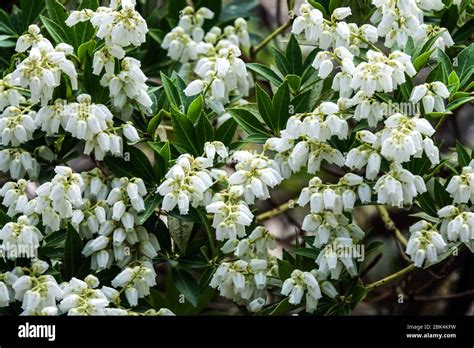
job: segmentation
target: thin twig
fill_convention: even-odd
[[[376,282],[366,285],[366,290],[371,291],[388,283],[400,277],[401,277],[415,269],[415,265],[414,264],[410,264],[410,265]]]
[[[295,201],[292,199],[287,202],[284,203],[273,209],[267,211],[260,214],[256,216],[256,221],[259,222],[263,221],[278,215],[290,209],[294,206]]]
[[[407,245],[407,240],[396,226],[392,219],[391,218],[388,211],[385,206],[379,205],[377,207],[379,211],[381,219],[383,220],[386,229],[390,231],[395,234],[395,235],[402,245],[406,247]]]
[[[268,44],[277,36],[282,33],[288,28],[291,26],[293,20],[289,18],[289,20],[279,27],[268,36],[259,44],[251,49],[251,57],[254,58],[260,50],[261,50]]]

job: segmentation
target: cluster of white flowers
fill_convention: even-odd
[[[171,59],[186,63],[181,70],[181,75],[190,75],[185,77],[187,81],[191,81],[184,92],[189,97],[203,92],[206,104],[219,115],[225,112],[224,105],[228,104],[231,96],[237,96],[246,97],[252,84],[251,76],[247,73],[244,61],[240,58],[241,54],[240,47],[247,49],[250,45],[250,41],[246,21],[241,18],[236,19],[233,26],[226,26],[223,31],[220,27],[212,27],[207,34],[202,28],[206,19],[213,19],[214,13],[203,6],[196,11],[188,5],[182,12],[178,26],[165,36],[161,47],[168,50],[168,55]]]
[[[374,186],[374,188],[378,194],[377,199],[377,203],[382,204],[386,204],[400,208],[404,205],[410,205],[415,197],[427,191],[425,183],[422,177],[413,174],[409,171],[405,169],[399,164],[394,163],[390,165],[390,170],[378,179]]]
[[[204,157],[200,157],[194,158],[188,154],[180,156],[177,160],[175,165],[169,170],[165,177],[166,180],[158,187],[157,192],[164,197],[162,207],[163,211],[169,211],[178,206],[180,213],[184,215],[188,214],[190,204],[194,207],[201,205],[205,205],[205,202],[210,200],[211,193],[208,190],[213,184],[211,173],[209,169],[212,165],[212,159]]]
[[[411,57],[403,52],[397,51],[392,52],[387,56],[380,52],[370,50],[366,53],[368,62],[362,62],[355,67],[351,73],[353,77],[349,86],[354,90],[361,90],[365,92],[367,96],[371,96],[376,92],[384,92],[386,93],[394,91],[397,87],[406,81],[405,74],[412,77],[417,73],[411,61]]]
[[[246,151],[237,151],[232,155],[231,159],[236,162],[235,168],[236,172],[231,175],[228,179],[230,185],[234,192],[239,192],[244,198],[247,203],[254,204],[255,198],[262,199],[266,199],[270,197],[269,192],[269,188],[272,188],[281,183],[282,179],[275,162],[264,155],[256,154]]]
[[[141,178],[114,178],[108,183],[98,169],[88,172],[82,173],[84,184],[83,204],[81,208],[74,211],[71,220],[72,225],[83,237],[90,239],[86,244],[82,252],[86,256],[92,255],[91,264],[91,269],[100,269],[109,268],[114,262],[121,267],[127,265],[133,258],[138,256],[143,259],[152,259],[157,256],[160,247],[156,236],[147,232],[145,228],[138,225],[138,213],[144,211],[145,207],[143,197],[148,193]]]
[[[406,252],[411,258],[416,267],[423,267],[424,262],[433,263],[438,260],[438,254],[445,251],[447,244],[440,233],[436,230],[432,224],[426,221],[422,220],[409,227],[411,235],[406,248]]]
[[[341,139],[346,139],[348,134],[348,125],[344,116],[344,112],[338,104],[327,102],[322,102],[312,113],[302,114],[298,114],[290,117],[285,128],[281,133],[281,137],[268,139],[265,146],[266,149],[273,150],[279,153],[275,156],[275,160],[278,164],[280,172],[284,174],[284,177],[288,177],[293,172],[298,172],[303,166],[307,167],[307,172],[313,174],[319,170],[321,163],[324,160],[331,164],[335,164],[339,166],[344,166],[344,156],[340,151],[332,147],[328,142],[331,137],[335,136]]]
[[[423,23],[423,10],[428,11],[439,11],[445,6],[441,0],[426,0],[418,1],[414,0],[398,1],[373,0],[372,3],[377,9],[371,17],[371,21],[378,24],[377,29],[377,34],[382,37],[385,37],[385,46],[390,48],[396,44],[398,47],[403,48],[407,45],[409,37],[413,37],[417,43],[422,44],[430,38],[436,35],[435,28]],[[442,30],[445,32],[438,39],[434,46],[444,49],[454,44],[448,31],[444,29],[436,28],[436,31]]]
[[[20,179],[15,182],[6,182],[0,190],[0,195],[3,199],[2,204],[8,208],[7,213],[8,216],[12,217],[23,212],[28,202],[28,196],[26,190],[27,190],[28,180]]]
[[[254,217],[247,204],[239,199],[240,194],[234,192],[237,190],[230,189],[227,197],[219,193],[214,196],[212,202],[206,206],[206,211],[209,213],[214,214],[212,225],[216,230],[216,239],[220,241],[228,239],[232,241],[246,236],[245,227],[250,225]]]
[[[235,163],[235,172],[230,175],[224,170],[216,168],[211,168],[217,154],[220,162],[228,158],[228,151],[222,143],[216,141],[205,145],[205,152],[207,157],[194,157],[188,154],[181,155],[177,160],[175,165],[168,171],[162,184],[158,187],[157,192],[164,197],[162,207],[163,211],[169,211],[178,206],[180,213],[184,215],[188,214],[190,206],[194,207],[205,206],[208,213],[213,214],[213,226],[216,230],[216,240],[243,238],[245,234],[245,227],[250,225],[254,217],[247,204],[254,204],[255,199],[265,199],[269,197],[269,189],[279,184],[282,179],[275,162],[262,154],[254,154],[247,151],[237,151],[228,159]],[[217,181],[226,184],[225,188],[213,195],[210,189]]]
[[[438,211],[438,215],[442,220],[440,231],[444,237],[445,236],[448,241],[454,241],[452,242],[460,241],[466,244],[474,240],[474,213],[469,210],[465,207],[457,207],[453,205],[449,205],[442,208]]]
[[[450,194],[453,198],[453,203],[467,203],[470,201],[474,204],[474,161],[470,161],[472,162],[467,166],[462,168],[462,172],[461,175],[456,175],[452,177],[446,189]]]
[[[325,277],[321,275],[319,271],[313,270],[310,272],[305,272],[297,269],[292,272],[290,277],[283,282],[281,293],[289,298],[288,302],[291,304],[296,305],[300,304],[303,297],[306,291],[306,312],[313,313],[316,309],[319,301],[323,296],[323,294],[331,298],[335,298],[338,294],[337,290],[331,282],[325,280]]]
[[[408,117],[399,113],[396,113],[388,118],[385,122],[385,127],[381,132],[380,136],[381,150],[381,154],[388,160],[394,163],[401,163],[410,161],[411,157],[420,158],[423,150],[434,166],[439,163],[439,150],[434,144],[430,137],[435,133],[435,129],[431,125],[426,119],[415,117]]]
[[[14,259],[23,257],[30,258],[35,258],[43,236],[39,229],[32,224],[39,222],[37,221],[32,221],[26,216],[23,215],[17,218],[17,222],[7,222],[0,231],[0,239],[2,242],[2,248],[6,257],[9,259]]]
[[[0,137],[2,145],[6,146],[10,145],[16,147],[32,139],[33,133],[36,128],[34,120],[37,112],[31,111],[27,108],[12,106],[8,106],[0,115],[0,126],[1,132]]]
[[[262,226],[258,226],[245,238],[239,239],[228,239],[221,249],[226,255],[232,253],[240,259],[249,260],[253,258],[266,259],[270,256],[268,251],[276,248],[276,241],[274,236]]]
[[[40,260],[33,260],[30,268],[15,267],[12,271],[0,273],[0,307],[5,307],[16,300],[22,302],[21,307],[24,311],[20,315],[59,315],[63,314],[74,315],[174,315],[169,309],[163,308],[158,311],[150,310],[143,313],[134,312],[120,306],[120,292],[113,287],[103,286],[99,288],[100,284],[99,279],[93,275],[88,275],[82,280],[73,277],[67,282],[58,284],[53,276],[45,273],[49,268],[49,264]],[[136,291],[141,295],[149,293],[148,287],[154,285],[155,272],[147,264],[133,268],[127,268],[112,281],[114,287],[126,287],[125,296],[132,306],[136,305]]]
[[[145,210],[144,197],[148,194],[142,178],[118,178],[108,179],[96,168],[88,172],[74,173],[69,167],[59,166],[55,168],[56,174],[50,182],[45,182],[35,190],[36,196],[29,201],[26,192],[27,181],[7,182],[0,192],[4,198],[3,203],[7,208],[10,216],[21,214],[25,215],[18,218],[18,223],[11,223],[4,228],[5,238],[13,245],[13,238],[19,238],[29,245],[34,244],[36,249],[41,238],[41,233],[37,237],[31,232],[38,232],[35,226],[40,219],[47,232],[60,230],[69,222],[82,238],[88,239],[83,250],[84,256],[91,256],[91,269],[99,269],[109,268],[114,262],[121,267],[125,266],[135,257],[145,260],[150,260],[157,256],[160,246],[155,235],[147,232],[145,228],[139,225],[138,214]]]
[[[22,51],[30,49],[29,56],[19,63],[11,75],[11,82],[15,85],[24,88],[28,88],[31,93],[31,101],[34,105],[39,102],[44,106],[52,99],[54,89],[60,85],[61,81],[61,75],[64,74],[69,78],[72,90],[78,89],[77,74],[74,64],[66,58],[73,53],[73,47],[63,42],[55,47],[46,39],[42,37],[38,41],[39,35],[33,36],[28,33],[25,38],[20,37],[19,42],[19,46]],[[30,32],[33,30],[39,32],[39,28],[35,26],[30,26]],[[31,44],[31,50],[29,45],[24,45],[25,41]]]
[[[9,172],[9,176],[13,179],[19,179],[23,178],[27,173],[30,178],[36,179],[40,172],[40,166],[36,159],[27,151],[20,148],[10,148],[6,149],[0,150],[0,171],[5,173]]]
[[[270,255],[269,251],[276,247],[275,237],[264,228],[260,226],[255,228],[247,237],[239,240],[235,239],[230,239],[225,243],[221,249],[224,253],[229,254],[233,253],[238,260],[231,262],[225,262],[220,264],[211,281],[210,286],[218,289],[221,295],[234,301],[241,304],[246,304],[251,312],[259,312],[266,303],[265,289],[270,286],[279,286],[280,282],[277,279],[278,272],[277,261],[275,256]]]
[[[0,79],[0,112],[4,110],[8,106],[14,106],[19,107],[20,103],[24,103],[26,100],[20,93],[16,86],[20,83],[16,83],[12,79],[12,75],[8,74],[2,79]]]
[[[371,25],[365,24],[359,27],[356,23],[347,23],[342,20],[352,14],[349,7],[336,8],[333,13],[330,21],[323,18],[323,14],[320,10],[313,8],[309,3],[303,3],[300,8],[300,15],[295,18],[292,28],[292,33],[298,35],[304,32],[305,39],[310,43],[315,44],[323,50],[342,47],[346,48],[354,54],[359,54],[361,48],[365,48],[372,43],[376,42],[378,38],[377,29]]]
[[[410,101],[414,103],[418,103],[421,99],[425,113],[430,113],[434,111],[441,112],[445,111],[445,107],[443,99],[448,98],[450,94],[448,89],[442,82],[438,81],[433,81],[435,82],[422,84],[415,87],[412,91]]]
[[[210,283],[210,286],[219,290],[221,295],[239,304],[248,304],[251,311],[258,311],[265,304],[266,300],[265,290],[269,284],[267,277],[271,276],[275,277],[277,273],[277,262],[270,263],[264,259],[251,259],[247,261],[240,259],[232,262],[222,262],[216,270]]]
[[[124,288],[125,295],[130,306],[137,306],[139,297],[140,299],[150,294],[149,288],[156,285],[155,277],[156,279],[156,274],[151,264],[144,261],[141,265],[133,267],[128,267],[126,268],[112,280],[112,286],[116,288]]]
[[[439,228],[440,233],[445,237],[447,241],[455,242],[459,241],[466,244],[471,243],[474,239],[474,214],[468,204],[474,202],[474,161],[471,161],[468,166],[462,168],[462,174],[453,176],[449,182],[446,188],[453,200],[453,204],[441,208],[438,212],[438,216],[441,220],[441,224]]]
[[[319,177],[315,177],[310,180],[309,186],[303,189],[299,197],[298,202],[299,206],[304,206],[308,203],[310,203],[312,213],[320,213],[326,210],[332,211],[336,214],[342,214],[344,211],[349,212],[353,210],[356,201],[359,197],[361,203],[370,203],[371,199],[371,195],[370,188],[367,184],[363,182],[363,178],[353,173],[348,173],[341,178],[337,184],[324,184]]]
[[[112,114],[106,106],[101,104],[94,104],[90,95],[82,94],[77,97],[77,102],[72,103],[68,103],[60,99],[56,100],[54,104],[42,107],[35,116],[36,125],[42,129],[47,135],[51,136],[58,133],[60,126],[74,137],[86,141],[84,153],[89,155],[93,150],[96,160],[102,160],[108,152],[115,156],[122,156],[123,152],[123,138],[118,134],[122,133],[129,141],[134,142],[139,141],[139,136],[137,131],[131,123],[125,123],[120,126],[114,127]]]
[[[140,68],[141,64],[136,58],[126,57],[121,62],[121,68],[119,74],[105,74],[101,81],[101,85],[105,87],[109,87],[110,95],[113,104],[116,109],[121,111],[122,117],[125,119],[129,119],[132,113],[133,109],[130,101],[135,102],[139,109],[144,112],[150,114],[151,112],[151,107],[153,103],[148,93],[148,87],[145,82],[147,78]]]
[[[148,94],[148,88],[145,83],[147,78],[141,70],[139,61],[126,55],[125,49],[130,46],[138,47],[145,42],[148,29],[146,22],[135,8],[136,0],[111,1],[110,7],[100,7],[95,11],[88,9],[72,12],[66,21],[67,26],[73,26],[80,22],[89,21],[96,30],[96,35],[99,39],[104,40],[104,46],[95,52],[93,63],[93,74],[100,75],[105,66],[105,73],[101,81],[101,85],[109,88],[113,106],[120,111],[123,119],[128,120],[132,114],[134,106],[145,113],[151,113],[152,100]],[[120,61],[120,72],[116,74],[115,68],[116,59]]]
[[[355,106],[353,117],[356,121],[367,120],[369,127],[376,127],[379,122],[388,114],[389,108],[389,104],[382,102],[374,95],[370,96],[365,91],[359,90],[349,101],[351,106]],[[346,74],[343,80],[340,81],[341,86],[336,88],[333,83],[333,89],[338,90],[342,98],[344,97],[343,92],[348,91],[346,92],[349,96],[352,92],[352,88],[350,88],[350,75]],[[335,77],[334,81],[336,81],[339,73]]]
[[[16,267],[12,272],[8,272],[3,276],[7,278],[7,284],[10,289],[9,293],[13,296],[6,301],[11,301],[16,300],[22,302],[23,315],[56,315],[58,311],[56,306],[58,300],[62,298],[63,293],[53,275],[43,274],[48,270],[49,266],[46,262],[38,260],[33,262],[27,275],[22,268]]]
[[[364,237],[364,232],[355,223],[351,223],[344,213],[352,211],[357,199],[363,203],[371,203],[371,191],[370,186],[363,182],[363,178],[355,174],[350,173],[343,176],[337,184],[324,184],[320,178],[316,177],[310,180],[309,186],[303,189],[298,200],[299,206],[304,206],[310,203],[310,213],[304,218],[302,226],[304,230],[315,234],[313,245],[317,248],[322,248],[316,260],[319,266],[319,272],[327,276],[330,271],[333,279],[338,279],[344,266],[352,276],[356,276],[356,265],[352,259],[359,256],[354,245]],[[341,253],[338,249],[344,249]]]
[[[97,289],[99,282],[98,278],[92,275],[88,275],[83,281],[74,277],[68,282],[61,285],[63,295],[59,305],[59,308],[62,313],[67,313],[67,315],[106,315],[107,306],[109,305],[110,298],[117,297],[119,292],[111,287],[109,292],[107,288]]]

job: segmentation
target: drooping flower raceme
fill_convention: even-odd
[[[77,74],[74,64],[66,57],[73,53],[73,48],[69,45],[63,43],[53,48],[50,42],[40,41],[36,46],[32,47],[27,58],[18,64],[15,71],[13,71],[12,76],[13,81],[18,81],[19,86],[30,89],[32,103],[36,103],[40,102],[44,106],[52,99],[54,89],[60,85],[62,73],[69,78],[73,90],[78,89]]]
[[[189,155],[182,155],[177,159],[177,163],[173,166],[165,176],[166,180],[158,187],[157,192],[164,197],[162,207],[166,211],[170,211],[177,205],[181,214],[187,214],[191,205],[195,207],[204,203],[208,198],[209,192],[207,191],[213,184],[209,169],[212,165],[212,160],[208,158],[202,157],[194,158]]]
[[[411,258],[414,263],[417,267],[421,267],[425,263],[435,263],[438,259],[438,254],[445,251],[447,244],[440,233],[434,228],[432,224],[422,220],[410,227],[410,231],[411,235],[406,248],[406,252]]]

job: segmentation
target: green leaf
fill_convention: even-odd
[[[22,24],[22,30],[25,31],[28,29],[29,25],[36,23],[38,17],[45,7],[45,0],[22,0],[20,1]]]
[[[285,78],[289,85],[289,86],[294,94],[298,93],[299,89],[300,89],[302,80],[300,76],[291,74],[290,74],[285,77]]]
[[[257,133],[255,134],[251,134],[247,136],[243,142],[247,143],[251,143],[264,144],[267,140],[269,137],[269,135],[259,134],[261,133]]]
[[[315,0],[308,0],[308,3],[315,8],[321,11],[324,17],[327,18],[328,16],[327,12],[325,8],[322,4]]]
[[[452,200],[449,194],[446,190],[444,186],[440,183],[439,179],[436,178],[434,181],[434,194],[436,202],[439,206],[439,207],[443,207],[452,203]]]
[[[460,142],[457,142],[456,145],[456,149],[458,160],[459,165],[462,167],[468,166],[471,160],[471,157],[467,151],[464,147]]]
[[[416,199],[419,204],[420,208],[426,213],[429,215],[433,216],[437,216],[437,211],[434,206],[433,201],[431,197],[428,192],[425,192],[417,197]]]
[[[450,32],[454,32],[452,31],[456,28],[456,24],[458,21],[459,14],[458,11],[458,6],[457,6],[453,4],[445,10],[441,18],[441,19],[439,26],[445,28]]]
[[[157,136],[156,134],[156,130],[160,123],[162,118],[162,116],[163,114],[161,110],[157,115],[153,116],[149,122],[148,121],[147,129],[147,133],[151,136],[153,140],[156,140]]]
[[[163,30],[155,28],[151,29],[149,29],[148,35],[159,44],[161,45],[162,41],[162,40],[166,34]]]
[[[448,83],[448,78],[452,71],[453,71],[453,67],[450,59],[446,54],[446,53],[438,48],[437,53],[438,67],[440,67],[441,71],[441,79],[438,81],[441,81],[447,85]]]
[[[65,279],[69,280],[71,277],[76,276],[78,271],[82,264],[83,258],[82,251],[83,247],[83,243],[81,238],[76,230],[72,226],[68,225],[65,244],[64,253],[64,257],[63,270]]]
[[[215,140],[214,139],[214,130],[211,123],[210,122],[205,113],[201,113],[196,129],[196,134],[199,148],[203,149],[206,142]]]
[[[451,95],[457,92],[460,86],[460,80],[456,72],[453,70],[448,77],[448,89]]]
[[[193,306],[193,307],[197,307],[200,290],[199,292],[199,286],[197,282],[192,275],[185,271],[173,268],[172,275],[173,280],[177,289]]]
[[[440,37],[444,34],[444,30],[440,30],[438,33],[426,41],[424,45],[421,45],[415,49],[415,51],[413,54],[412,59],[415,59],[426,52],[431,51],[433,46],[436,41]]]
[[[264,127],[260,121],[249,111],[245,109],[239,108],[234,108],[228,110],[233,118],[248,135],[252,134],[257,133],[265,135],[271,135]]]
[[[293,114],[299,113],[303,113],[307,111],[309,100],[311,94],[311,90],[306,92],[302,93],[293,98],[289,106],[293,106]]]
[[[162,196],[158,194],[150,194],[152,195],[146,197],[144,201],[145,205],[145,211],[143,211],[139,216],[138,214],[139,224],[142,225],[152,216],[155,211],[156,208],[158,207],[162,200]]]
[[[277,130],[284,128],[288,120],[289,116],[290,94],[288,83],[285,81],[278,89],[275,94],[272,100],[276,116],[276,122]]]
[[[3,9],[0,9],[0,33],[8,35],[18,36],[14,26],[12,22],[11,23],[10,15],[6,13]]]
[[[412,36],[409,36],[405,49],[405,53],[411,56],[413,56],[414,50],[415,52],[415,46],[414,41]]]
[[[287,46],[286,53],[286,57],[289,63],[289,69],[288,69],[290,74],[299,75],[302,73],[302,54],[300,46],[297,41],[294,35],[291,35]]]
[[[10,222],[10,219],[2,209],[0,209],[0,227],[1,225],[3,229],[3,226],[9,222]]]
[[[217,141],[220,141],[228,147],[231,143],[235,134],[237,128],[237,124],[232,117],[228,119],[218,127],[215,137]]]
[[[294,267],[290,262],[285,260],[277,259],[278,265],[278,270],[280,279],[283,281],[291,277],[291,274],[295,268]]]
[[[203,107],[203,99],[202,95],[198,95],[193,101],[190,105],[187,112],[187,117],[192,121],[190,122],[196,123],[198,120],[201,114]]]
[[[277,87],[281,85],[283,81],[282,80],[273,70],[264,65],[256,63],[249,63],[245,66],[251,70],[255,72],[265,78]]]
[[[183,80],[181,76],[178,75],[176,71],[173,71],[173,75],[172,73],[171,79],[176,87],[176,89],[178,93],[180,101],[180,105],[179,109],[184,113],[186,113],[191,103],[195,97],[187,96],[184,92],[187,86],[187,83]]]
[[[305,248],[298,248],[294,250],[294,251],[296,255],[300,255],[314,260],[317,258],[319,253],[318,253],[316,249],[307,247],[303,247]]]
[[[350,292],[349,299],[350,297],[350,306],[352,310],[362,301],[364,300],[368,293],[368,291],[363,284],[359,279],[355,286],[351,287]]]
[[[465,104],[474,100],[474,96],[470,96],[468,97],[464,97],[456,100],[450,103],[446,106],[446,110],[450,111],[459,108],[460,106]]]
[[[258,108],[260,115],[266,124],[270,129],[274,130],[278,129],[274,125],[274,121],[275,111],[273,106],[272,101],[266,92],[261,88],[259,84],[256,84],[256,99]]]
[[[184,115],[178,110],[174,107],[172,108],[171,117],[172,124],[175,136],[175,143],[182,145],[186,149],[192,154],[198,157],[203,150],[197,147],[198,141],[193,123]]]
[[[173,82],[166,75],[161,72],[161,77],[164,89],[170,103],[175,106],[181,111],[185,111],[180,109],[181,105],[181,102],[179,94],[177,89]]]
[[[134,176],[142,178],[146,182],[151,183],[159,181],[155,177],[154,171],[152,166],[147,156],[138,148],[134,146],[127,146],[129,147],[125,150],[129,152],[130,158],[129,165],[132,169]]]
[[[84,43],[79,46],[78,51],[78,57],[80,61],[85,63],[86,56],[92,57],[92,55],[96,46],[96,44],[95,40],[91,40],[89,41]]]
[[[69,38],[67,33],[61,25],[60,25],[56,22],[42,15],[40,15],[41,20],[43,24],[54,41],[58,44],[62,42],[68,42]]]
[[[15,36],[7,35],[0,35],[0,47],[8,48],[11,47],[15,47],[16,45],[16,40]]]
[[[431,55],[432,55],[433,51],[430,50],[430,51],[424,53],[419,56],[413,61],[413,65],[416,71],[420,71],[427,63],[428,62]]]
[[[460,78],[460,83],[461,89],[465,87],[471,81],[471,77],[474,72],[474,44],[470,44],[470,45],[460,52],[455,61],[454,67],[457,74]]]
[[[168,216],[168,226],[170,234],[173,239],[181,252],[184,254],[186,250],[186,247],[192,232],[193,227],[193,223],[182,219],[176,218],[172,216]]]
[[[278,69],[283,76],[289,74],[290,70],[290,63],[285,55],[276,47],[272,47],[272,53],[276,64]]]
[[[286,298],[276,304],[276,306],[270,308],[270,311],[267,313],[265,310],[263,314],[268,314],[266,315],[273,316],[286,315],[290,312],[296,309],[302,305],[293,305],[289,303],[289,298]]]

